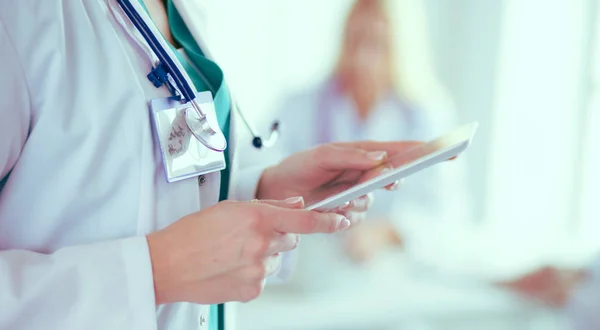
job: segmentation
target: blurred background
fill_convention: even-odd
[[[239,329],[408,329],[570,329],[586,318],[579,306],[599,251],[600,209],[600,111],[598,83],[600,76],[600,8],[597,0],[542,1],[530,0],[408,0],[372,1],[332,0],[226,0],[207,2],[212,16],[208,24],[211,45],[239,102],[256,129],[264,135],[274,119],[282,120],[282,136],[276,148],[251,153],[249,165],[278,161],[287,154],[325,142],[364,139],[394,140],[432,138],[458,125],[475,120],[481,124],[471,148],[460,159],[412,176],[394,193],[378,192],[373,214],[362,225],[345,234],[331,238],[320,236],[304,237],[288,268],[294,270],[288,281],[270,283],[261,299],[238,307]],[[584,329],[600,329],[593,321]],[[599,306],[600,294],[591,299]]]

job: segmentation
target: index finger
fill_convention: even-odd
[[[275,207],[265,208],[266,216],[271,219],[274,231],[282,233],[308,234],[321,233],[333,233],[347,229],[350,225],[350,221],[342,215],[331,213],[322,213],[313,211],[293,209],[287,209]]]

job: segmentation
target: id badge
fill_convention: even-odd
[[[156,143],[159,147],[161,153],[166,180],[170,183],[221,170],[226,167],[225,159],[222,152],[210,150],[194,137],[186,124],[184,112],[189,106],[180,102],[173,98],[152,99],[149,106],[154,128]],[[207,91],[198,94],[196,99],[202,110],[216,125],[216,114],[212,94]]]

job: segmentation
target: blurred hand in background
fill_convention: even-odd
[[[508,288],[528,298],[540,301],[545,304],[555,307],[563,307],[569,300],[576,287],[586,279],[587,273],[581,269],[561,269],[550,266],[546,266],[536,270],[521,277],[507,282],[500,283],[501,286]]]
[[[345,243],[345,250],[350,258],[356,262],[361,263],[369,262],[377,255],[386,250],[393,249],[398,249],[402,248],[403,244],[402,236],[396,229],[390,221],[371,221],[357,226],[351,230],[347,232]]]

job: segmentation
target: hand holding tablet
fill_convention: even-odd
[[[382,188],[408,176],[431,166],[458,156],[469,146],[478,126],[476,122],[460,127],[436,139],[416,146],[398,154],[392,156],[383,164],[363,173],[359,179],[349,188],[345,185],[340,187],[339,191],[335,191],[325,198],[319,201],[308,205],[306,209],[310,210],[325,211],[333,209],[369,193],[377,189]],[[382,167],[390,169],[382,173]]]

